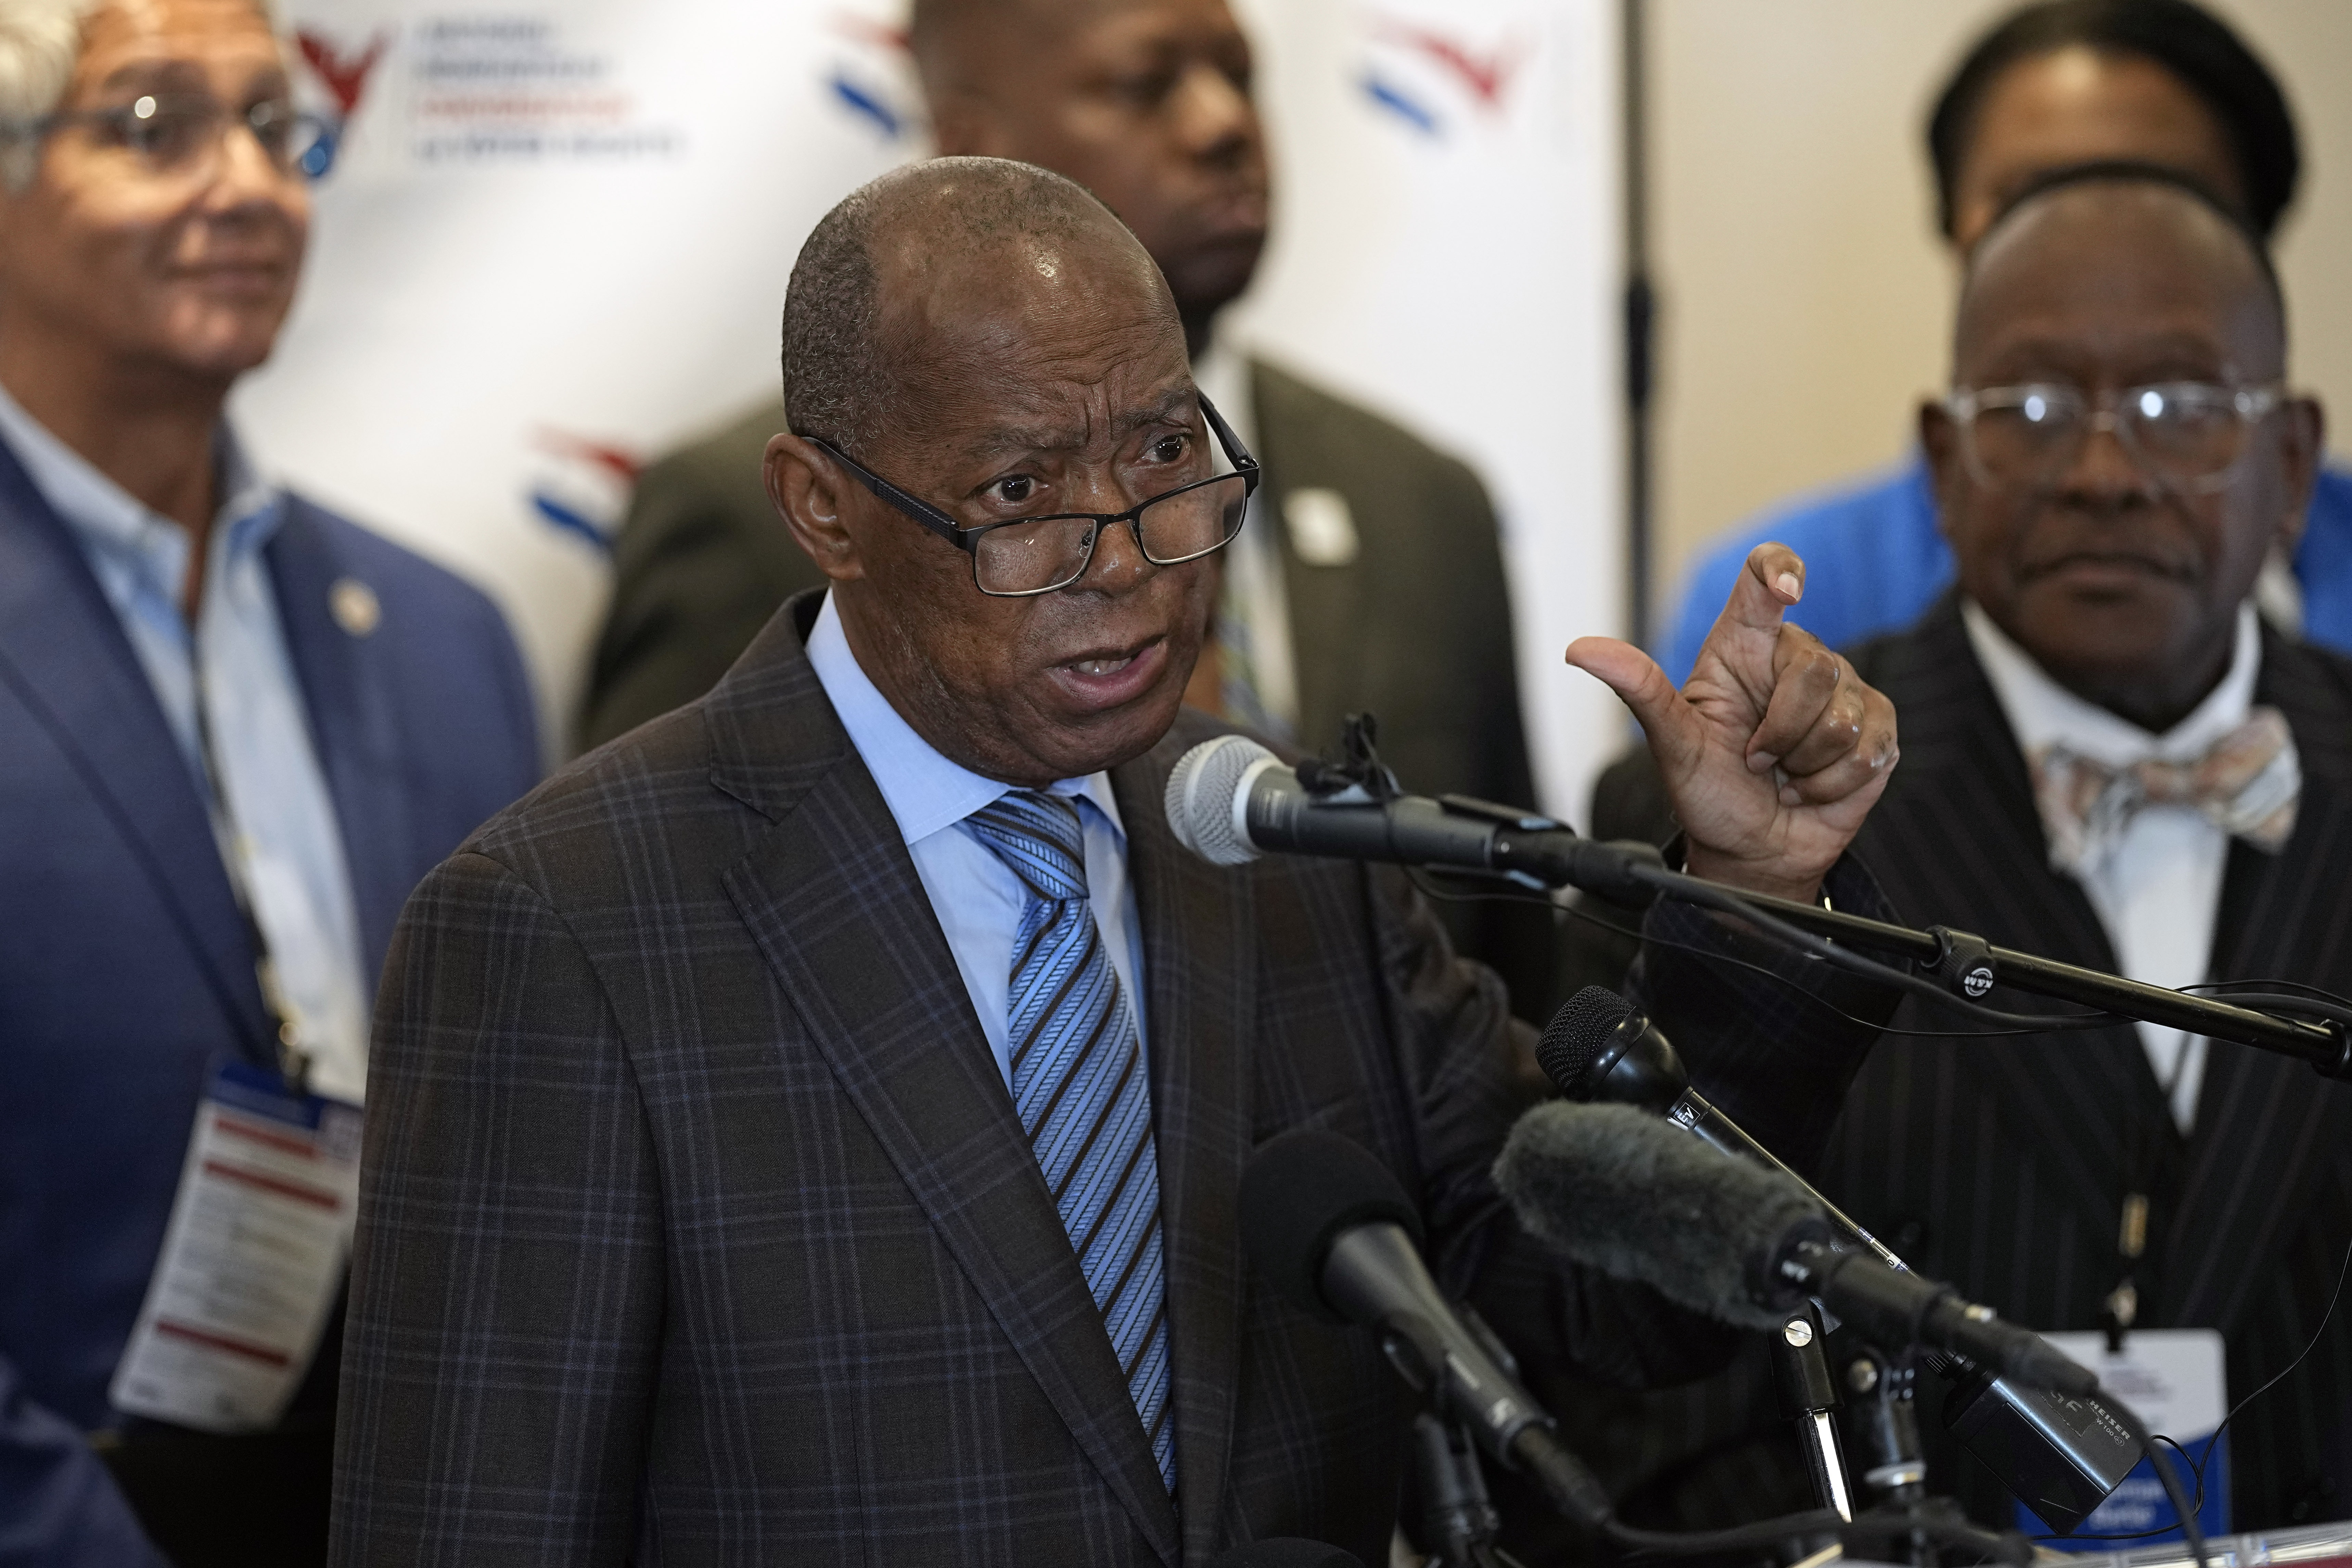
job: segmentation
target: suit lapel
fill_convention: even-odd
[[[2000,945],[2111,972],[2116,967],[2111,943],[2080,884],[2052,870],[2024,759],[1966,635],[1955,598],[1948,596],[1914,637],[1897,642],[1899,663],[1864,674],[1888,694],[1902,716],[1904,759],[1893,785],[1866,826],[1865,858],[1885,879],[1895,905],[1912,924],[1942,923],[1986,937]],[[2124,1025],[2112,1029],[1968,1041],[1953,1066],[1997,1094],[2026,1142],[2061,1174],[2064,1195],[2094,1238],[2117,1235],[2123,1173],[2137,1137],[2164,1110],[2135,1031]],[[1993,1004],[2028,1012],[2056,1005],[2002,988]],[[1914,1005],[1906,1008],[1907,1026],[1932,1027],[1948,1020]]]
[[[75,765],[84,784],[104,805],[174,920],[233,1030],[251,1052],[262,1053],[268,1032],[252,955],[197,783],[119,621],[73,538],[4,444],[0,446],[0,673]]]
[[[1251,369],[1257,452],[1267,477],[1250,526],[1271,530],[1283,563],[1285,597],[1288,607],[1299,710],[1298,734],[1311,736],[1336,735],[1343,715],[1345,685],[1353,679],[1360,663],[1359,643],[1368,630],[1358,609],[1362,596],[1363,555],[1339,565],[1303,563],[1293,546],[1284,511],[1292,490],[1330,482],[1327,455],[1318,448],[1313,425],[1302,419],[1276,380],[1254,363]]]
[[[2277,1258],[2310,1211],[2304,1194],[2352,1140],[2352,1090],[2319,1078],[2299,1061],[2219,1042],[2210,1049],[2182,1198],[2165,1255],[2186,1265],[2168,1269],[2162,1297],[2164,1321],[2208,1324],[2230,1331],[2273,1279]],[[2342,890],[2352,879],[2352,699],[2324,676],[2309,655],[2266,632],[2257,700],[2280,706],[2294,732],[2305,778],[2295,834],[2277,856],[2233,843],[2218,915],[2211,973],[2221,978],[2289,977],[2341,989],[2352,970],[2352,933],[2341,933]]]
[[[1160,1171],[1177,1427],[1177,1465],[1186,1559],[1203,1559],[1215,1549],[1230,1456],[1244,1277],[1236,1199],[1241,1169],[1251,1147],[1249,1046],[1255,1006],[1250,887],[1247,876],[1213,868],[1179,847],[1167,826],[1162,791],[1182,742],[1171,737],[1149,756],[1116,771],[1113,779],[1125,827],[1144,940],[1156,1148]]]
[[[368,678],[369,644],[335,623],[331,595],[341,573],[329,537],[308,505],[289,496],[286,515],[264,554],[276,591],[290,662],[302,689],[311,738],[333,804],[360,920],[362,949],[372,990],[375,957],[388,951],[392,929],[419,862],[410,799],[401,764],[401,736],[386,685]]]
[[[1102,1321],[894,819],[827,703],[788,617],[779,617],[760,638],[774,655],[752,680],[731,675],[711,700],[715,784],[775,821],[765,840],[724,879],[731,899],[841,1087],[1080,1447],[1164,1562],[1178,1559],[1177,1520]],[[777,737],[797,740],[787,755]]]

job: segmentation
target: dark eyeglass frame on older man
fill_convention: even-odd
[[[1175,565],[1216,552],[1238,535],[1261,475],[1261,468],[1204,394],[1197,404],[1233,470],[1176,487],[1117,514],[1056,513],[975,526],[963,525],[947,512],[889,482],[821,437],[809,439],[837,460],[871,493],[924,528],[950,541],[971,558],[974,585],[990,596],[1023,597],[1057,591],[1080,579],[1087,569],[1103,529],[1124,521],[1134,528],[1141,553],[1155,565]],[[1000,584],[1021,580],[1002,560],[1006,542],[1058,542],[1076,557],[1074,568],[1053,573],[1054,581],[1029,587],[991,586],[992,575]],[[1193,497],[1192,508],[1215,504],[1221,532],[1213,542],[1194,547],[1202,534],[1169,533],[1187,521],[1183,498]],[[1238,495],[1227,500],[1211,487],[1232,487],[1239,481]],[[1053,525],[1086,524],[1082,542],[1072,529]],[[992,538],[999,542],[984,558],[983,547]]]
[[[2243,387],[2179,380],[2103,391],[2094,398],[2068,384],[2039,383],[1986,388],[1955,388],[1942,403],[1960,432],[1962,457],[1973,479],[1985,489],[2049,485],[2074,463],[2093,433],[2106,428],[2143,473],[2188,495],[2206,495],[2224,488],[2250,448],[2251,430],[2286,400],[2285,387],[2278,382]]]
[[[110,108],[67,110],[0,127],[0,140],[31,143],[69,129],[89,129],[134,155],[150,175],[194,179],[215,169],[225,137],[239,125],[251,134],[273,167],[285,174],[315,181],[330,171],[336,153],[340,128],[332,119],[296,109],[283,99],[265,99],[236,111],[210,97],[143,94],[127,104]]]

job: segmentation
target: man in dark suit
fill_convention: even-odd
[[[1468,468],[1390,422],[1219,340],[1214,319],[1249,283],[1265,237],[1269,185],[1263,131],[1250,97],[1251,47],[1222,0],[925,0],[913,8],[911,37],[940,153],[1012,157],[1064,174],[1095,193],[1134,230],[1171,280],[1200,382],[1266,468],[1255,505],[1265,517],[1229,558],[1217,637],[1190,694],[1197,706],[1312,750],[1331,745],[1348,712],[1376,712],[1384,752],[1410,788],[1526,805],[1536,798],[1519,712],[1510,607],[1496,521],[1485,489]],[[584,745],[597,744],[709,690],[785,597],[822,583],[763,491],[761,458],[782,411],[770,400],[711,437],[657,460],[646,471],[616,542],[614,600],[595,651],[581,730]],[[1504,971],[1523,1017],[1549,1016],[1550,929],[1541,911],[1487,902],[1448,912],[1458,941]]]
[[[1578,1274],[1515,1227],[1486,1169],[1518,1104],[1499,988],[1457,959],[1394,869],[1280,858],[1219,869],[1178,849],[1161,805],[1176,757],[1226,726],[1180,707],[1214,602],[1213,556],[1240,525],[1256,465],[1193,384],[1176,307],[1153,260],[1097,202],[1058,175],[995,159],[939,159],[876,181],[820,223],[794,267],[783,328],[792,428],[767,449],[771,492],[830,589],[790,602],[713,692],[588,757],[477,836],[419,889],[394,942],[371,1100],[338,1465],[338,1561],[405,1563],[522,1551],[567,1563],[806,1561],[1194,1563],[1257,1535],[1300,1534],[1383,1555],[1394,1514],[1403,1403],[1370,1333],[1315,1324],[1244,1268],[1234,1197],[1251,1148],[1292,1126],[1332,1128],[1372,1149],[1423,1207],[1434,1266],[1532,1356],[1565,1357],[1636,1382],[1687,1371],[1721,1342],[1647,1296]],[[1894,761],[1892,710],[1782,616],[1802,568],[1778,551],[1760,553],[1687,701],[1625,644],[1580,642],[1577,660],[1630,693],[1674,759],[1693,868],[1750,886],[1876,906],[1841,853]]]
[[[0,1563],[317,1563],[324,1559],[336,1346],[285,1342],[210,1348],[276,1368],[278,1387],[223,1417],[156,1418],[158,1405],[203,1406],[191,1380],[126,1397],[117,1377],[137,1343],[199,1108],[224,1062],[269,1076],[298,1056],[320,1093],[355,1101],[363,1089],[373,984],[402,902],[431,865],[537,776],[532,704],[513,642],[492,604],[438,568],[256,475],[221,413],[236,378],[267,357],[291,299],[308,231],[306,186],[331,150],[292,105],[281,51],[258,8],[168,1],[134,6],[53,6],[57,29],[12,28],[0,49],[11,94],[48,87],[46,100],[6,103],[12,131],[0,209]],[[303,1308],[324,1317],[338,1292],[340,1253],[324,1247]],[[221,1262],[216,1300],[267,1292],[247,1258]]]
[[[1997,943],[2173,987],[2265,976],[2352,994],[2352,937],[2339,915],[2352,860],[2352,662],[2261,628],[2247,601],[2266,550],[2293,543],[2322,443],[2318,406],[2285,392],[2284,308],[2257,239],[2178,176],[2095,166],[2053,176],[2008,211],[1974,256],[1960,306],[1951,395],[1922,411],[1922,434],[1959,572],[1958,587],[1913,629],[1853,649],[1853,666],[1900,706],[1906,763],[1855,846],[1906,921],[1970,930]],[[2125,1024],[2082,1033],[1889,1039],[1859,1058],[1825,1045],[1778,1065],[1852,1085],[1836,1127],[1808,1132],[1766,1111],[1747,1125],[1813,1169],[1830,1195],[1923,1270],[2038,1328],[2218,1329],[2232,1401],[2285,1370],[2317,1330],[2352,1241],[2352,1093],[2284,1058]],[[2339,1311],[2307,1360],[2231,1424],[2234,1526],[2254,1530],[2352,1514],[2352,1322]],[[1684,1521],[1759,1510],[1805,1493],[1759,1366],[1709,1387],[1660,1398],[1620,1453],[1649,1449],[1643,1507]],[[1650,772],[1637,760],[1611,770],[1596,804],[1601,832],[1640,832],[1662,813]],[[2001,1494],[1927,1415],[1937,1476],[1990,1519],[2007,1516]],[[1774,1066],[1703,1038],[1682,1041],[1699,1067],[1747,1079]],[[1950,1020],[1906,1007],[1906,1026],[1937,1032]],[[1991,1000],[2011,1008],[2049,1005],[1996,989]]]

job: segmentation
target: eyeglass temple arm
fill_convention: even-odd
[[[929,503],[904,490],[861,464],[826,438],[813,437],[806,439],[838,461],[870,493],[931,531],[938,533],[969,553],[976,553],[977,532],[961,528],[953,520]]]
[[[1205,393],[1196,390],[1197,402],[1205,420],[1237,472],[1243,473],[1254,486],[1261,471],[1261,466]]]

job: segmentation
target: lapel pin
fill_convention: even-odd
[[[354,638],[364,638],[372,635],[382,622],[382,609],[378,596],[369,584],[346,575],[331,584],[329,595],[330,609],[334,620],[342,630]]]
[[[1283,514],[1296,555],[1306,564],[1326,567],[1344,566],[1355,561],[1359,551],[1359,540],[1349,502],[1339,491],[1326,488],[1307,488],[1292,490],[1284,499]]]

